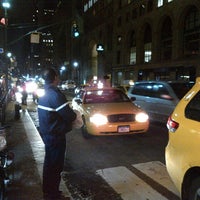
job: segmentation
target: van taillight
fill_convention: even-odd
[[[167,127],[170,132],[175,132],[179,126],[179,123],[178,123],[171,119],[171,115],[168,119],[167,123]]]

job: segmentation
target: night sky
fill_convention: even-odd
[[[11,7],[8,11],[8,47],[7,47],[9,51],[16,55],[18,62],[19,65],[23,65],[23,64],[30,53],[30,37],[29,32],[34,30],[38,27],[32,23],[32,17],[37,7],[37,6],[44,7],[52,8],[56,6],[58,2],[58,0],[44,0],[46,1],[38,0],[10,0]]]

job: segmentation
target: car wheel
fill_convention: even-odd
[[[91,138],[92,137],[91,134],[88,133],[85,120],[83,117],[83,125],[81,129],[83,137],[87,139]]]
[[[196,178],[193,182],[192,180],[191,186],[189,192],[189,198],[187,199],[192,200],[199,200],[200,198],[200,177]]]

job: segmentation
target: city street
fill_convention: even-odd
[[[65,131],[72,130],[66,134],[66,153],[60,188],[64,196],[71,200],[175,200],[186,199],[193,200],[200,199],[200,163],[198,159],[200,110],[199,104],[200,92],[200,0],[156,0],[141,1],[125,0],[114,1],[110,0],[33,0],[2,0],[0,8],[1,18],[0,37],[0,121],[4,134],[0,141],[9,151],[8,156],[3,152],[1,158],[2,175],[0,199],[11,200],[42,200],[49,195],[51,189],[43,189],[43,171],[45,152],[45,147],[40,132],[52,134],[59,132],[65,140]],[[69,104],[58,98],[63,95],[56,94],[54,88],[42,99],[49,84],[57,85],[67,98]],[[43,138],[47,146],[55,143],[55,137],[49,136]],[[75,120],[75,114],[64,110],[66,105],[70,105],[79,115]],[[39,126],[38,111],[38,106],[41,112],[41,123]],[[73,122],[69,125],[69,117]],[[41,102],[39,107],[38,102],[40,97]],[[76,124],[80,129],[75,129]]]
[[[66,185],[73,199],[92,199],[90,200],[111,199],[115,200],[120,199],[132,200],[137,199],[162,200],[167,199],[174,200],[178,200],[178,194],[166,171],[164,153],[168,138],[168,134],[165,124],[151,123],[148,133],[129,136],[120,136],[94,137],[88,140],[83,138],[80,130],[74,130],[67,134],[67,147],[65,165],[63,176]],[[29,108],[29,113],[37,127],[38,125],[37,112],[32,112]]]

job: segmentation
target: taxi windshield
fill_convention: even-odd
[[[114,90],[110,89],[111,90],[91,90],[86,92],[84,99],[84,103],[113,103],[126,102],[130,102],[130,100],[122,91],[118,90]]]

